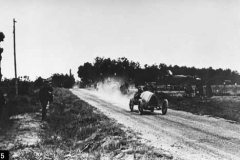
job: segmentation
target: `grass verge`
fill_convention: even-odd
[[[173,157],[161,150],[157,150],[153,148],[140,143],[138,136],[134,133],[127,129],[122,128],[121,124],[118,124],[113,120],[100,113],[96,108],[81,100],[70,91],[66,89],[55,89],[54,94],[54,101],[49,110],[47,121],[45,124],[45,131],[42,135],[43,140],[38,146],[34,148],[34,152],[27,152],[21,155],[21,159],[27,159],[27,157],[31,157],[31,159],[126,159],[130,157],[133,159],[172,159]]]
[[[240,121],[240,100],[235,100],[233,99],[238,99],[238,97],[225,96],[225,97],[216,96],[208,99],[203,100],[195,98],[189,99],[191,98],[187,98],[181,99],[177,101],[170,101],[170,105],[169,106],[171,109],[184,111],[193,113],[199,115],[208,115],[228,119],[226,120],[231,120],[235,121],[239,123]]]

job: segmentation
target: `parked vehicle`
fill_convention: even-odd
[[[130,111],[132,112],[134,108],[134,105],[138,105],[138,110],[140,114],[143,114],[143,111],[146,110],[151,110],[149,111],[154,112],[155,108],[157,110],[162,110],[162,115],[165,115],[167,113],[168,105],[168,101],[167,99],[159,100],[157,96],[152,92],[148,91],[145,91],[141,93],[140,96],[136,94],[139,94],[137,93],[135,94],[133,98],[131,98],[129,103]]]

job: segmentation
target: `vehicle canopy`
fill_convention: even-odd
[[[142,96],[140,96],[144,103],[145,103],[150,106],[158,106],[158,100],[157,96],[153,93],[149,91],[145,91],[140,95]]]

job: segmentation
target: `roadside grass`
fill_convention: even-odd
[[[47,122],[44,125],[45,130],[42,134],[42,142],[32,149],[35,151],[29,150],[24,150],[19,158],[22,159],[43,159],[89,159],[93,160],[106,159],[124,159],[132,156],[132,159],[140,159],[144,158],[153,159],[172,159],[173,157],[160,150],[156,150],[152,147],[140,143],[139,138],[137,134],[128,129],[125,128],[118,124],[114,120],[110,119],[95,108],[77,97],[70,91],[66,89],[54,89],[54,102],[49,106]]]
[[[203,99],[203,100],[195,98],[184,98],[180,100],[176,101],[170,101],[169,109],[170,108],[176,110],[180,110],[193,113],[199,115],[208,115],[216,117],[224,118],[228,120],[232,120],[238,122],[240,122],[240,100],[238,100],[238,97],[228,96],[220,97],[222,96],[217,96],[207,99]]]

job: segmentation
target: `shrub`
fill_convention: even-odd
[[[31,98],[29,96],[25,96],[19,95],[8,99],[6,105],[6,109],[7,109],[10,116],[18,114],[26,113],[27,112],[31,112],[35,111],[35,106],[30,103]]]

